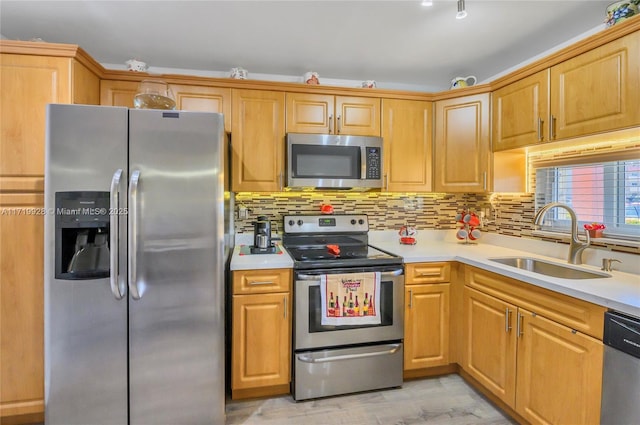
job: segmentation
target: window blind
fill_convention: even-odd
[[[640,238],[640,159],[552,166],[537,168],[535,174],[535,196],[536,210],[551,202],[560,202],[571,206],[576,212],[579,222],[579,228],[582,229],[584,224],[594,223],[603,223],[606,227],[604,233],[605,237]],[[561,232],[570,230],[570,218],[565,209],[555,208],[547,213],[541,229]]]

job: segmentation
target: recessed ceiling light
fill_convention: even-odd
[[[422,0],[421,5],[424,6],[433,6],[433,1],[431,0]]]

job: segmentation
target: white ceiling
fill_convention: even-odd
[[[613,0],[553,1],[500,1],[466,0],[467,19],[455,20],[456,2],[451,0],[435,1],[432,7],[421,6],[420,0],[402,1],[77,1],[30,1],[0,0],[0,32],[5,38],[24,40],[39,38],[49,42],[77,44],[108,68],[121,68],[128,59],[135,58],[150,64],[150,71],[166,72],[166,68],[200,71],[202,75],[227,76],[230,68],[240,66],[248,70],[250,78],[268,79],[263,73],[290,77],[294,82],[309,70],[319,72],[321,84],[334,80],[377,80],[378,87],[417,89],[436,91],[447,89],[452,77],[474,75],[482,82],[567,41],[601,29],[606,7]]]

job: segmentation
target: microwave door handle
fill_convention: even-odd
[[[361,180],[365,180],[367,177],[367,163],[366,150],[366,146],[360,146],[360,150],[361,168],[361,177],[360,175]]]

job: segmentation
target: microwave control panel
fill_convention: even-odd
[[[378,147],[366,147],[366,179],[381,179],[381,149]]]

